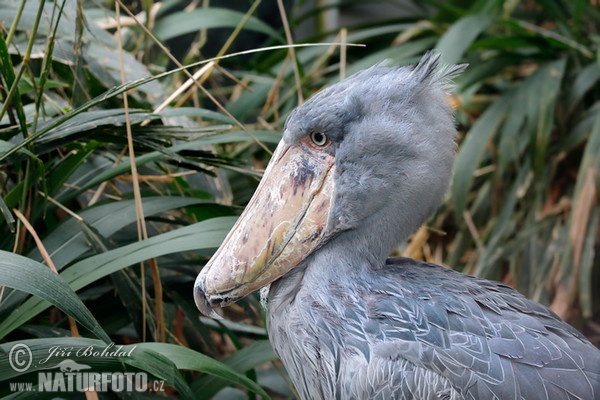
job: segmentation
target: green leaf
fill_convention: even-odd
[[[169,40],[190,33],[196,33],[203,29],[220,28],[236,28],[242,21],[245,14],[229,9],[210,7],[212,8],[200,8],[189,11],[175,13],[159,19],[154,27],[153,32],[161,41]],[[245,29],[263,33],[276,39],[281,43],[286,42],[279,34],[268,25],[254,17],[250,17],[244,26]]]
[[[96,77],[98,81],[103,83],[108,88],[122,84],[121,75],[120,53],[116,41],[108,44],[94,40],[89,42],[84,49],[83,54],[89,73]],[[163,99],[154,96],[159,96],[167,90],[160,81],[154,80],[148,66],[137,60],[134,54],[126,51],[122,53],[123,59],[123,66],[126,82],[131,82],[148,79],[153,79],[136,90],[144,93],[151,101],[160,101]],[[129,94],[138,98],[141,97],[135,92]]]
[[[136,221],[135,200],[123,200],[90,208],[78,213],[82,220],[77,220],[73,218],[68,219],[47,235],[43,242],[45,248],[58,271],[62,270],[64,266],[91,250],[96,253],[106,251],[102,248],[99,252],[98,247],[103,247],[103,240],[112,236],[115,232]],[[204,203],[206,201],[194,198],[172,197],[151,197],[143,199],[145,217],[161,212],[191,205]],[[25,293],[14,291],[4,295],[3,302],[3,310],[11,310],[25,298]],[[43,259],[39,251],[36,247],[26,256],[41,263]]]
[[[11,149],[14,145],[6,141],[2,140],[0,140],[0,153],[6,152],[7,151]],[[34,154],[28,150],[24,148],[20,148],[18,152],[28,156],[35,160],[39,161],[38,157]]]
[[[119,270],[146,260],[168,254],[179,252],[214,248],[218,247],[235,222],[236,218],[230,217],[222,217],[208,220],[155,236],[147,240],[138,242],[87,258],[74,264],[60,274],[61,278],[70,285],[73,290],[78,290],[93,282]],[[28,300],[21,306],[7,317],[0,325],[0,338],[4,336],[47,308],[50,305],[39,298],[35,297]],[[38,264],[33,261],[26,259],[31,263]]]
[[[171,108],[169,107],[164,110],[158,113],[161,117],[166,118],[170,118],[182,116],[195,117],[200,117],[204,120],[210,120],[222,122],[228,124],[234,124],[234,121],[230,117],[219,112],[214,111],[206,109],[191,107],[185,107]]]
[[[465,52],[473,42],[493,21],[492,17],[482,14],[473,14],[464,17],[453,24],[451,26],[440,39],[434,49],[441,54],[443,63],[454,64],[459,63]]]
[[[510,107],[505,121],[500,131],[499,158],[498,168],[501,175],[511,161],[518,160],[525,148],[529,149],[533,162],[534,171],[539,174],[547,160],[547,154],[550,138],[553,128],[556,106],[566,65],[564,60],[558,60],[541,66],[512,92]]]
[[[600,78],[600,64],[593,62],[580,70],[573,82],[572,86],[568,89],[567,104],[571,111],[576,107],[583,98],[586,93],[594,87]]]
[[[47,194],[53,196],[61,189],[65,183],[73,174],[95,151],[98,145],[97,143],[92,143],[69,153],[62,161],[50,171],[47,177],[46,184],[49,189],[53,191]]]
[[[509,107],[511,98],[510,93],[495,101],[479,118],[467,134],[465,139],[462,144],[456,158],[453,184],[451,189],[455,212],[458,220],[462,220],[462,216],[465,209],[469,192],[473,182],[475,169],[479,166],[484,154],[485,148],[489,141],[497,131],[506,114]]]
[[[486,235],[486,246],[484,251],[480,254],[480,258],[476,264],[473,272],[476,276],[493,277],[497,277],[497,275],[492,275],[493,270],[497,265],[498,259],[505,254],[502,252],[507,250],[506,242],[508,237],[514,233],[515,226],[514,221],[514,211],[520,197],[519,191],[523,189],[525,183],[532,174],[531,166],[527,163],[520,168],[518,175],[514,178],[514,182],[509,186],[499,214],[490,223],[489,231]]]
[[[242,373],[258,367],[264,364],[277,359],[270,342],[266,341],[260,341],[236,351],[236,352],[222,361],[227,365],[237,372]],[[213,396],[229,383],[223,377],[219,377],[215,374],[212,376],[206,376],[198,379],[190,386],[194,392],[202,392],[208,398]]]
[[[150,373],[159,380],[163,380],[169,385],[177,389],[179,398],[188,399],[196,399],[185,379],[178,370],[176,363],[177,360],[152,349],[152,343],[140,343],[134,345],[124,346],[124,350],[131,353],[131,357],[122,358],[123,362],[127,364],[141,369]],[[155,348],[162,349],[166,346],[178,346],[161,343],[157,343]],[[191,352],[194,352],[190,349],[185,349]]]
[[[92,110],[84,112],[74,116],[57,127],[51,129],[35,141],[39,144],[46,144],[49,142],[59,140],[64,141],[70,139],[69,137],[76,135],[81,138],[84,132],[89,132],[101,126],[119,125],[125,123],[128,118],[132,124],[136,124],[146,120],[158,119],[158,115],[152,114],[143,110],[130,109],[128,117],[124,109],[112,109],[108,110]],[[43,130],[48,126],[53,124],[51,120],[49,123],[40,124],[38,129]]]
[[[179,143],[168,148],[162,151],[154,151],[136,157],[136,166],[139,167],[148,163],[161,160],[166,157],[165,153],[177,153],[181,151],[188,150],[203,149],[205,146],[219,144],[239,142],[246,142],[250,139],[248,133],[241,131],[235,131],[223,133],[206,135],[198,139],[192,141]],[[120,164],[113,166],[106,170],[95,174],[93,178],[88,178],[81,182],[77,182],[79,189],[69,192],[69,199],[74,196],[83,192],[88,189],[122,174],[130,172],[131,165],[128,159],[124,158]],[[250,131],[258,140],[264,143],[278,143],[282,136],[266,131]]]
[[[532,153],[534,173],[539,177],[547,162],[547,155],[555,120],[556,107],[556,103],[560,94],[560,89],[566,66],[566,62],[563,58],[540,66],[533,76],[526,81],[531,83],[528,108],[532,117],[537,114],[537,119],[530,118],[536,125],[532,130],[533,136],[530,147]]]
[[[77,220],[73,218],[69,218],[50,233],[43,240],[44,246],[59,271],[66,265],[81,256],[91,248],[85,234]],[[82,211],[78,214],[83,221],[94,229],[103,237],[108,238],[124,227],[136,221],[135,200],[121,200],[121,201],[95,206]],[[206,201],[201,199],[178,197],[145,197],[143,201],[144,216],[147,217],[161,212],[191,205],[205,203]],[[27,256],[35,260],[42,261],[38,248],[34,250]]]
[[[15,254],[0,250],[0,285],[5,286],[32,294],[36,303],[41,304],[46,308],[51,304],[63,311],[100,338],[108,343],[110,341],[109,337],[90,312],[63,278],[53,272],[47,267],[30,259]],[[19,308],[11,315],[17,314],[23,323],[35,316],[38,312],[32,313]],[[10,332],[5,329],[10,325],[6,319],[0,325],[0,339]]]
[[[137,349],[148,349],[160,354],[174,362],[178,369],[184,369],[202,372],[224,379],[230,383],[238,384],[266,398],[270,398],[261,387],[240,373],[252,368],[251,363],[246,360],[245,366],[249,366],[244,370],[237,368],[232,368],[231,364],[226,365],[198,352],[188,348],[172,344],[162,343],[141,343],[134,345]],[[210,398],[212,393],[210,394],[206,392],[204,387],[199,387],[194,384],[194,392],[202,393],[204,397]],[[275,354],[264,351],[270,357],[263,357],[260,361],[265,360],[260,364],[270,361]],[[243,359],[248,357],[248,351],[238,357],[238,359]],[[256,351],[251,345],[249,348],[251,353]],[[242,362],[238,360],[238,365]],[[262,347],[266,346],[263,342]]]

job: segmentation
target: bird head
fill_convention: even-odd
[[[360,72],[320,92],[292,112],[286,121],[283,136],[252,199],[220,247],[197,277],[194,290],[195,303],[203,314],[218,317],[213,308],[225,306],[278,279],[297,266],[308,256],[338,237],[355,238],[355,244],[365,243],[364,250],[373,259],[385,258],[392,248],[422,224],[438,205],[447,189],[451,176],[455,150],[455,130],[452,109],[447,99],[450,80],[466,66],[439,66],[439,55],[427,53],[416,67],[389,67],[379,64]]]

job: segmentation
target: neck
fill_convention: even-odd
[[[315,293],[327,293],[327,289],[332,283],[344,287],[350,287],[370,276],[370,271],[384,267],[386,259],[390,249],[383,250],[382,241],[377,241],[375,246],[369,239],[369,235],[359,230],[350,230],[339,234],[309,256],[296,267],[271,285],[269,296],[269,307],[277,307],[294,299],[299,290],[303,289]]]

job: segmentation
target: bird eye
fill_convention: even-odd
[[[327,142],[328,141],[327,137],[324,133],[317,131],[313,131],[315,132],[311,132],[310,136],[311,140],[315,145],[320,147],[324,146]]]

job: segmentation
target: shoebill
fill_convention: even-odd
[[[282,138],[251,201],[219,249],[198,276],[193,290],[196,303],[202,314],[217,316],[213,309],[226,306],[269,284],[267,319],[269,337],[301,399],[424,399],[519,400],[600,399],[600,351],[548,308],[529,299],[504,284],[468,276],[434,264],[403,258],[387,258],[392,249],[423,224],[439,205],[449,185],[456,150],[453,111],[447,99],[451,79],[465,67],[439,65],[439,56],[429,53],[414,67],[389,67],[379,64],[356,74],[320,92],[292,112],[286,122]]]

